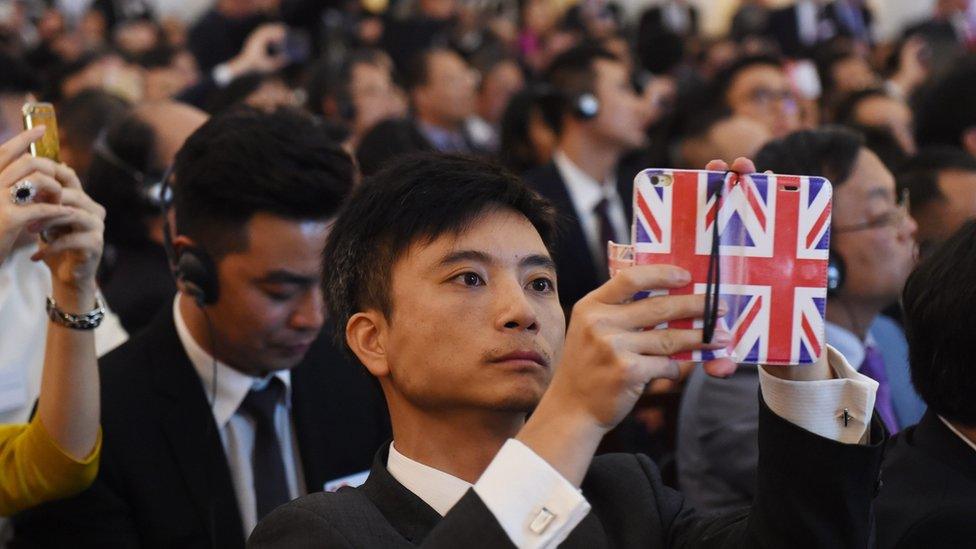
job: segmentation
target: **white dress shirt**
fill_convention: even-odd
[[[257,524],[257,510],[253,479],[252,458],[255,436],[255,424],[249,416],[239,411],[240,406],[251,389],[262,390],[272,377],[259,378],[247,375],[213,359],[192,337],[180,313],[180,297],[179,293],[174,301],[173,312],[177,334],[212,403],[213,416],[226,454],[246,539]],[[281,448],[289,492],[293,499],[306,494],[297,442],[291,418],[291,398],[290,371],[284,370],[272,374],[284,383],[285,389],[283,402],[279,402],[275,410],[275,429]],[[217,375],[215,400],[212,393],[215,371]]]
[[[599,220],[594,209],[605,197],[608,201],[609,220],[614,232],[614,242],[627,245],[630,241],[629,223],[626,218],[624,205],[616,186],[616,180],[614,176],[602,184],[593,179],[576,165],[561,151],[557,151],[554,156],[554,162],[565,184],[596,265],[605,265],[607,261],[607,242],[600,242]]]
[[[591,508],[580,492],[544,460],[516,439],[508,439],[473,488],[517,548],[555,548],[575,529]],[[837,379],[794,381],[780,379],[759,368],[760,385],[764,400],[772,412],[802,428],[824,437],[851,444],[865,440],[875,397],[877,382],[857,372],[840,353],[828,346],[828,362]],[[387,467],[393,477],[444,517],[472,485],[453,476],[403,456],[395,448],[394,443],[390,447]],[[846,408],[851,419],[844,425],[843,412]]]
[[[0,264],[0,424],[25,423],[39,394],[44,361],[48,320],[46,312],[46,297],[52,293],[52,282],[49,268],[42,262],[34,262],[29,259],[38,248],[34,244],[15,249]],[[116,315],[108,310],[100,326],[94,331],[96,351],[100,357],[127,340],[128,336]]]

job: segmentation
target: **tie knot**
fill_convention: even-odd
[[[247,395],[239,408],[252,416],[257,421],[264,420],[271,421],[273,420],[275,408],[280,401],[284,390],[284,384],[277,376],[273,376],[263,388],[259,389],[252,388]]]
[[[608,212],[609,206],[609,201],[605,195],[595,204],[593,210],[597,213],[605,216]]]

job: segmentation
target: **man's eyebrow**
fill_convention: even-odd
[[[472,261],[489,264],[494,262],[493,258],[489,255],[483,252],[475,250],[457,250],[444,255],[437,264],[440,266],[446,266],[457,263],[467,261]]]
[[[894,194],[891,190],[885,187],[874,187],[868,190],[866,198],[869,199],[878,198],[891,199]]]
[[[319,282],[319,276],[307,276],[284,270],[275,270],[267,273],[263,276],[255,280],[260,283],[283,284],[291,284],[305,286],[315,284]]]
[[[553,260],[548,256],[540,254],[534,254],[523,258],[520,262],[520,267],[540,267],[556,271],[556,266]]]

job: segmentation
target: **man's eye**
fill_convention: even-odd
[[[480,286],[485,284],[485,283],[482,277],[475,273],[468,272],[459,275],[455,278],[467,286]]]
[[[554,285],[553,281],[547,278],[538,278],[530,282],[530,285],[533,290],[542,293],[546,293],[554,291]]]

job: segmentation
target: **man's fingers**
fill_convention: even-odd
[[[12,138],[0,146],[0,170],[5,168],[18,157],[22,155],[28,148],[31,143],[43,136],[45,130],[45,126],[39,126],[22,132]]]
[[[14,159],[2,172],[2,178],[0,178],[0,186],[5,187],[9,187],[24,179],[29,179],[32,174],[37,173],[42,173],[53,179],[56,174],[56,168],[57,164],[50,160],[45,158],[37,158],[33,157],[28,154],[21,154],[18,158]]]
[[[621,306],[621,314],[619,326],[632,329],[652,327],[662,323],[677,320],[703,318],[705,306],[705,296],[701,294],[688,294],[686,295],[665,295],[653,296]],[[723,317],[728,308],[720,301],[718,314]]]
[[[718,358],[706,362],[703,364],[703,368],[706,373],[711,376],[721,378],[725,378],[731,376],[736,370],[738,366],[735,362],[728,358]]]
[[[739,174],[750,174],[756,172],[756,166],[752,160],[744,157],[737,157],[732,163],[729,169]]]
[[[638,332],[625,333],[616,336],[618,345],[622,346],[631,352],[647,356],[659,356],[668,357],[679,353],[698,350],[713,350],[725,347],[732,340],[728,332],[717,332],[712,343],[706,344],[702,343],[702,329],[657,329]]]
[[[709,171],[728,171],[730,166],[724,161],[719,159],[715,159],[708,162],[705,169]]]
[[[665,356],[655,356],[633,355],[631,359],[637,367],[636,369],[640,384],[645,385],[656,379],[664,378],[669,379],[678,379],[680,375],[680,370],[678,362]]]
[[[619,304],[629,300],[638,292],[651,290],[679,288],[688,284],[691,279],[689,273],[682,268],[670,265],[639,265],[620,270],[615,276],[588,295],[588,297],[604,304]]]

